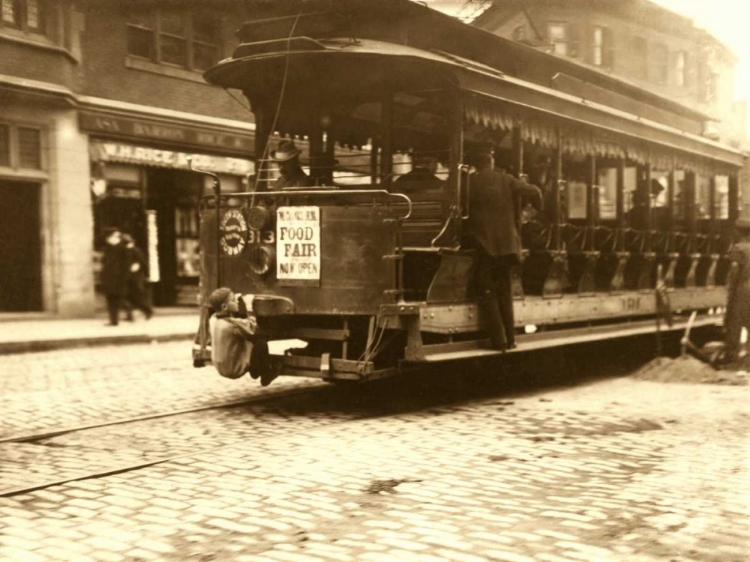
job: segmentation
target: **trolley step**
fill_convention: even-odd
[[[656,320],[652,320],[622,324],[580,328],[552,330],[535,334],[517,336],[517,347],[505,352],[491,348],[489,339],[485,339],[423,346],[426,362],[439,362],[461,360],[471,358],[498,356],[506,354],[535,351],[556,347],[584,344],[598,341],[652,334],[656,332]],[[718,315],[704,315],[698,317],[692,327],[717,326],[722,325],[722,317]],[[684,331],[689,319],[679,319],[670,327],[662,323],[661,332]]]

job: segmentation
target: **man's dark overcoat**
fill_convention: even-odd
[[[735,244],[729,254],[730,261],[734,264],[729,276],[727,291],[727,304],[724,321],[726,336],[727,351],[730,358],[735,358],[740,346],[741,331],[743,327],[750,328],[750,242],[740,242]]]
[[[127,248],[121,244],[113,245],[109,244],[105,244],[103,255],[103,262],[100,280],[104,295],[119,296],[125,295],[129,276],[129,262]]]
[[[521,250],[520,238],[516,222],[516,202],[519,197],[524,196],[532,197],[536,206],[541,206],[540,193],[538,189],[507,174],[494,170],[483,170],[470,177],[470,197],[469,201],[470,215],[468,222],[469,231],[488,255],[495,257],[513,255],[519,257]]]

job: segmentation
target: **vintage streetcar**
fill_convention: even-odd
[[[222,193],[217,181],[201,206],[202,302],[219,285],[251,295],[260,335],[271,340],[299,339],[307,343],[269,360],[281,375],[317,377],[329,381],[368,381],[398,373],[407,364],[456,360],[501,354],[490,347],[473,285],[474,250],[464,243],[472,176],[469,156],[476,147],[493,145],[498,166],[543,188],[545,204],[540,212],[519,204],[518,217],[524,246],[522,263],[513,272],[513,288],[519,351],[649,333],[655,331],[655,283],[666,284],[673,311],[699,313],[696,324],[718,324],[726,298],[727,254],[739,205],[738,190],[743,154],[704,135],[709,116],[584,65],[487,33],[408,0],[250,2],[256,19],[241,26],[236,51],[204,74],[209,83],[244,92],[254,113],[257,171],[247,192]],[[281,138],[295,139],[315,187],[274,189],[275,168],[268,154]],[[211,361],[204,306],[193,355],[196,366]],[[408,173],[411,163],[426,157],[439,167],[431,182]]]

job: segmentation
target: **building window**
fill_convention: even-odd
[[[18,153],[19,167],[30,169],[42,169],[41,144],[41,133],[38,129],[18,127]]]
[[[592,61],[594,65],[601,66],[603,65],[604,43],[604,32],[603,28],[599,27],[595,27],[593,32],[592,45],[593,50],[592,57]]]
[[[193,17],[179,12],[160,12],[156,13],[131,14],[128,24],[128,54],[149,59],[155,62],[173,65],[195,70],[207,70],[219,60],[221,30],[218,20],[207,14],[200,14]]]
[[[47,0],[0,0],[2,8],[0,23],[0,27],[10,27],[33,33],[44,34],[46,30]]]
[[[563,23],[550,23],[548,26],[548,35],[549,41],[554,45],[554,53],[560,55],[564,56],[568,54],[568,32],[567,25]]]
[[[150,59],[155,56],[155,28],[153,18],[150,14],[137,14],[133,13],[130,17],[127,30],[128,54]]]
[[[595,27],[593,31],[592,40],[592,50],[591,61],[594,65],[612,69],[614,65],[614,54],[612,34],[610,29],[602,27]]]
[[[188,35],[185,15],[176,13],[165,13],[160,15],[160,32],[159,36],[160,40],[160,62],[182,66],[187,66],[188,57],[187,52]]]
[[[644,80],[648,79],[648,45],[646,39],[642,37],[634,37],[632,45],[633,55],[632,59],[636,61],[636,65],[634,69],[634,73],[637,78]]]
[[[10,127],[7,125],[0,124],[0,166],[10,167]]]
[[[42,129],[0,123],[0,166],[17,169],[42,170],[43,166],[42,144],[43,140]]]
[[[686,86],[687,82],[687,59],[685,51],[681,51],[676,54],[675,67],[675,82],[678,87],[682,87]]]
[[[654,68],[655,72],[654,76],[656,81],[661,84],[667,84],[669,77],[669,52],[667,46],[663,44],[657,44],[654,49]]]

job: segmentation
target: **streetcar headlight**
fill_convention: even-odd
[[[267,229],[271,222],[271,215],[268,209],[264,207],[256,206],[249,210],[247,221],[250,228],[254,230],[261,231]]]
[[[248,257],[250,269],[257,275],[263,275],[269,272],[273,266],[275,261],[275,251],[272,247],[264,246],[255,246],[250,248]]]

